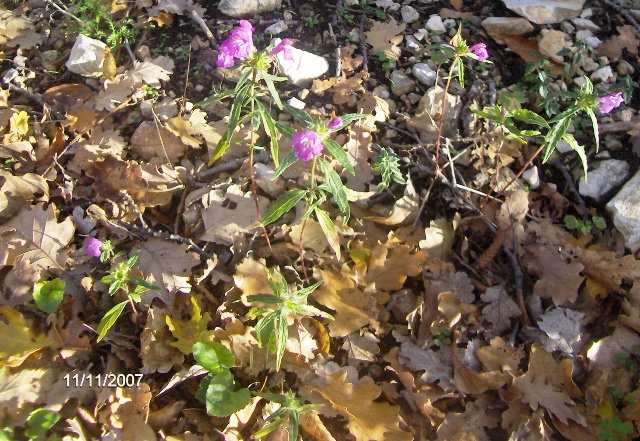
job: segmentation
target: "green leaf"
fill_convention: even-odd
[[[227,129],[218,144],[214,150],[211,161],[214,161],[220,158],[229,147],[235,130],[239,123],[242,110],[245,102],[249,94],[250,85],[247,85],[240,90],[237,94],[232,105],[229,117],[229,121]]]
[[[320,163],[326,182],[329,186],[331,192],[339,209],[346,215],[343,224],[346,224],[350,215],[350,208],[345,187],[337,173],[327,161],[321,159]]]
[[[256,324],[255,329],[259,345],[260,348],[266,347],[270,347],[272,349],[271,345],[273,337],[274,323],[278,315],[278,311],[274,311],[260,318]]]
[[[284,135],[290,138],[295,132],[296,131],[292,128],[282,124],[282,123],[276,121],[275,124],[276,128]]]
[[[567,116],[567,118],[557,121],[545,138],[547,145],[544,154],[542,162],[546,163],[558,144],[563,138],[566,133],[570,123],[570,120]]]
[[[583,169],[585,181],[587,180],[587,158],[584,147],[578,144],[573,135],[565,132],[563,138],[579,156]]]
[[[37,438],[43,435],[60,420],[60,413],[55,411],[43,408],[39,408],[30,413],[27,420],[27,428],[25,431],[26,436],[31,439]]]
[[[36,305],[43,311],[47,313],[51,313],[55,311],[63,299],[65,287],[65,282],[62,280],[57,278],[50,281],[36,283],[34,287],[33,295]]]
[[[363,114],[357,114],[351,113],[353,114],[346,114],[339,117],[342,121],[340,125],[333,129],[333,131],[337,131],[342,129],[349,125],[352,122],[356,120],[365,118],[369,115]]]
[[[141,286],[147,289],[148,290],[161,290],[161,288],[148,281],[143,278],[131,275],[128,275],[126,279],[134,283],[139,286]]]
[[[514,118],[518,120],[529,124],[533,124],[544,127],[550,128],[549,124],[543,117],[536,113],[532,111],[525,109],[517,109],[510,112],[510,115]]]
[[[572,215],[565,215],[563,219],[566,227],[569,229],[574,229],[579,228],[580,224],[576,217]]]
[[[276,329],[276,371],[280,370],[281,363],[285,352],[288,335],[288,324],[287,318],[280,314],[275,321]]]
[[[121,314],[124,308],[128,302],[128,300],[124,300],[113,307],[108,311],[102,319],[97,329],[98,337],[97,342],[101,341],[104,337],[108,331],[115,323]]]
[[[305,125],[306,128],[309,129],[313,126],[314,122],[312,118],[304,111],[293,107],[285,103],[284,107],[287,111],[289,113],[297,120]]]
[[[298,296],[305,298],[307,297],[325,281],[321,280],[307,287],[301,289],[295,292],[295,295]]]
[[[298,437],[299,425],[299,413],[293,409],[289,414],[289,425],[288,429],[289,433],[289,441],[297,441]]]
[[[235,365],[235,359],[233,355],[227,347],[220,343],[214,342],[198,342],[193,345],[193,354],[196,361],[199,364],[210,372],[215,374]]]
[[[326,211],[322,210],[315,206],[314,212],[323,232],[327,238],[330,246],[336,255],[339,260],[341,257],[340,244],[338,234],[334,224]]]
[[[457,59],[458,69],[458,74],[460,86],[464,89],[464,65],[461,57]]]
[[[259,430],[253,434],[254,438],[258,439],[270,433],[279,427],[285,422],[284,418],[276,418],[271,421]]]
[[[259,302],[267,304],[279,304],[283,303],[283,299],[272,294],[258,294],[254,295],[247,296],[247,302]]]
[[[591,120],[593,129],[594,131],[594,136],[596,144],[596,152],[598,152],[599,148],[599,129],[597,119],[595,114],[592,109],[585,109],[586,112],[589,116]]]
[[[606,227],[606,222],[604,218],[599,216],[593,216],[592,219],[593,223],[597,228],[601,229],[605,229]]]
[[[355,171],[349,160],[347,153],[343,150],[342,146],[335,141],[328,138],[323,141],[323,143],[326,148],[337,161],[348,171],[355,176]]]
[[[262,217],[261,222],[263,226],[269,225],[277,220],[292,209],[305,195],[308,191],[305,189],[294,189],[287,192],[279,197],[265,212]]]
[[[271,95],[279,110],[283,109],[283,105],[274,84],[274,79],[277,79],[277,81],[283,81],[279,77],[273,76],[263,71],[260,76],[264,80]]]
[[[218,417],[223,417],[228,416],[246,407],[250,402],[251,398],[251,394],[249,390],[244,388],[234,392],[235,383],[233,374],[227,370],[223,372],[213,375],[210,380],[206,393],[206,406],[208,414]]]
[[[278,134],[275,126],[275,122],[269,113],[268,109],[264,105],[260,100],[256,100],[257,108],[270,139],[271,154],[275,165],[277,168],[279,165],[279,155]]]
[[[291,165],[297,161],[296,153],[297,152],[293,149],[289,151],[275,171],[272,180],[274,180],[287,170]]]

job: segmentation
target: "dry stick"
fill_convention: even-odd
[[[185,101],[188,83],[189,81],[190,68],[191,62],[191,55],[192,47],[190,43],[189,47],[188,62],[186,76],[185,83],[182,100],[181,103],[180,112],[179,112],[181,116],[184,113],[185,109]]]
[[[121,220],[115,220],[114,222],[120,226],[125,228],[136,234],[160,238],[188,245],[197,253],[201,256],[207,259],[213,259],[213,255],[205,251],[193,242],[193,240],[179,235],[154,230],[148,227],[140,227],[133,225]]]
[[[608,0],[601,0],[604,4],[611,8],[615,10],[626,18],[637,30],[640,34],[640,24],[631,13],[614,3]]]
[[[362,53],[363,57],[363,70],[368,73],[368,61],[366,45],[364,39],[364,27],[365,15],[364,13],[360,16],[359,31],[359,37],[360,49]]]
[[[557,169],[561,171],[566,181],[570,191],[578,202],[580,208],[581,214],[586,221],[587,214],[588,216],[589,211],[583,199],[576,188],[572,177],[567,169],[560,160],[556,159],[552,163]]]
[[[543,149],[546,145],[543,145],[538,148],[534,154],[520,170],[515,177],[512,178],[509,182],[504,188],[504,189],[497,194],[496,197],[499,197],[522,175],[533,162]],[[488,194],[489,195],[491,194],[491,190]]]
[[[212,46],[216,46],[218,44],[215,38],[205,22],[199,15],[192,6],[188,6],[186,10],[188,11],[192,19],[198,24],[205,34],[209,42]]]
[[[249,157],[249,156],[246,157],[238,158],[222,164],[219,164],[196,174],[196,179],[202,179],[210,177],[219,173],[227,171],[234,170],[240,167]],[[261,162],[267,160],[269,157],[267,151],[263,151],[254,156],[254,160],[257,162]]]

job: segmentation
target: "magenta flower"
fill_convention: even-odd
[[[284,39],[270,52],[270,56],[274,56],[280,52],[283,52],[283,56],[285,60],[289,60],[289,61],[293,60],[293,55],[291,49],[293,44],[293,40],[289,39]]]
[[[477,56],[479,61],[485,61],[490,57],[486,48],[486,44],[481,42],[474,45],[469,48],[469,51],[473,53]]]
[[[607,114],[624,103],[624,99],[621,92],[617,92],[603,97],[596,98],[596,102],[600,103],[600,112],[603,114]]]
[[[216,63],[218,67],[227,68],[232,67],[236,58],[242,60],[248,57],[254,49],[253,42],[253,27],[249,21],[241,20],[238,27],[231,31],[226,40],[220,45],[219,52]]]
[[[328,126],[327,124],[328,129],[333,130],[340,126],[342,124],[342,120],[340,117],[336,117],[329,121]]]
[[[101,249],[104,244],[99,240],[93,237],[90,237],[87,242],[85,249],[86,253],[90,256],[95,257],[100,257],[102,253]]]
[[[312,158],[319,155],[322,151],[324,147],[317,134],[314,131],[306,130],[301,132],[297,132],[292,135],[293,149],[295,150],[295,154],[297,158],[304,162],[308,161]]]

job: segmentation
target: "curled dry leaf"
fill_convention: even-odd
[[[584,269],[583,265],[577,262],[566,263],[559,251],[545,247],[537,247],[532,250],[533,252],[526,261],[527,268],[535,274],[539,276],[539,280],[534,284],[534,292],[543,298],[551,298],[555,304],[559,306],[569,302],[575,302],[578,296],[578,291],[585,278],[579,274]]]
[[[368,51],[375,56],[381,52],[389,59],[397,60],[400,55],[400,49],[398,45],[401,43],[404,37],[402,34],[406,27],[406,23],[399,24],[392,18],[390,22],[374,21],[370,30],[364,33],[366,37],[365,42],[373,47]]]

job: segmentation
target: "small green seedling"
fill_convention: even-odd
[[[47,313],[51,313],[55,311],[63,299],[65,287],[65,282],[58,278],[52,280],[36,283],[34,287],[33,296],[36,304],[40,310]]]
[[[45,435],[47,431],[53,427],[60,419],[60,415],[59,412],[43,408],[39,408],[32,411],[27,418],[25,434],[29,439],[35,439]]]
[[[310,28],[313,28],[314,26],[319,24],[319,20],[315,17],[311,16],[303,17],[304,25]]]
[[[572,215],[565,215],[564,218],[565,227],[571,230],[576,229],[580,231],[584,235],[590,234],[593,228],[601,229],[602,230],[606,228],[606,222],[604,218],[599,216],[593,216],[591,220],[587,220],[583,221],[578,219]]]
[[[381,181],[377,186],[376,191],[380,192],[388,188],[392,180],[393,181],[399,184],[405,184],[407,183],[400,169],[400,163],[399,158],[390,154],[385,149],[381,149],[380,154],[374,158],[374,162],[372,166],[372,174],[381,176]]]
[[[447,346],[451,345],[452,341],[451,337],[452,333],[451,329],[447,328],[440,328],[435,330],[436,337],[434,338],[434,342],[438,347]]]
[[[279,409],[270,415],[266,420],[267,424],[254,434],[253,437],[258,439],[270,433],[288,421],[288,441],[295,441],[298,439],[299,427],[299,418],[303,413],[319,409],[324,406],[321,404],[303,404],[306,398],[297,398],[294,391],[288,391],[281,394],[254,392],[254,395],[259,396],[280,405]]]

